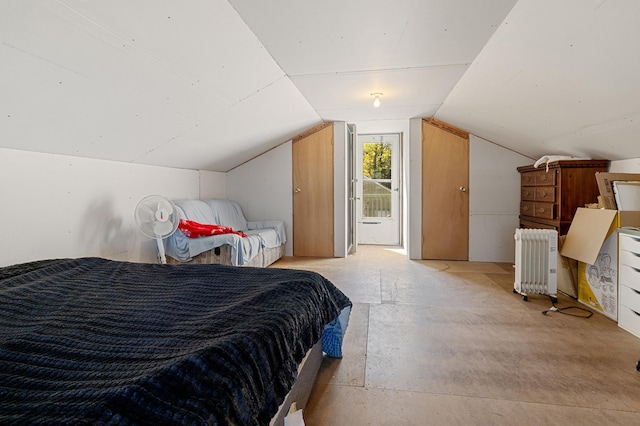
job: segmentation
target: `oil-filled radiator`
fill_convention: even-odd
[[[556,230],[538,229],[516,229],[515,236],[515,273],[514,292],[522,295],[524,300],[527,301],[527,294],[533,293],[549,295],[555,303],[557,299],[557,274],[558,238]]]

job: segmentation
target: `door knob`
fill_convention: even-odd
[[[301,189],[299,188],[295,188],[294,192],[297,193],[301,192]]]
[[[467,188],[463,186],[462,186],[458,189],[462,192],[466,192],[467,190]]]

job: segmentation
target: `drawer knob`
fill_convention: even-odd
[[[542,213],[546,212],[546,209],[543,207],[542,206],[539,210],[540,213]]]

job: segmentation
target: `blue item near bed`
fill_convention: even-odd
[[[96,258],[39,261],[0,269],[0,423],[41,424],[91,423],[96,424],[268,424],[295,380],[299,362],[324,332],[335,333],[324,327],[352,305],[349,299],[330,282],[315,272],[269,268],[240,268],[223,265],[161,265],[119,262]],[[333,324],[346,325],[344,315]]]

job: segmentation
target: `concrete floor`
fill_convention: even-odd
[[[556,313],[541,314],[552,305],[548,296],[530,294],[528,303],[513,291],[513,269],[511,264],[437,261],[412,261],[397,250],[378,246],[360,246],[357,253],[343,259],[284,258],[272,266],[317,271],[329,279],[351,299],[354,305],[344,344],[344,357],[339,360],[325,357],[304,415],[306,426],[408,425],[640,425],[640,375],[634,367],[640,356],[640,339],[619,328],[615,322],[598,313],[586,319]],[[560,294],[557,307],[582,306],[577,301]]]

